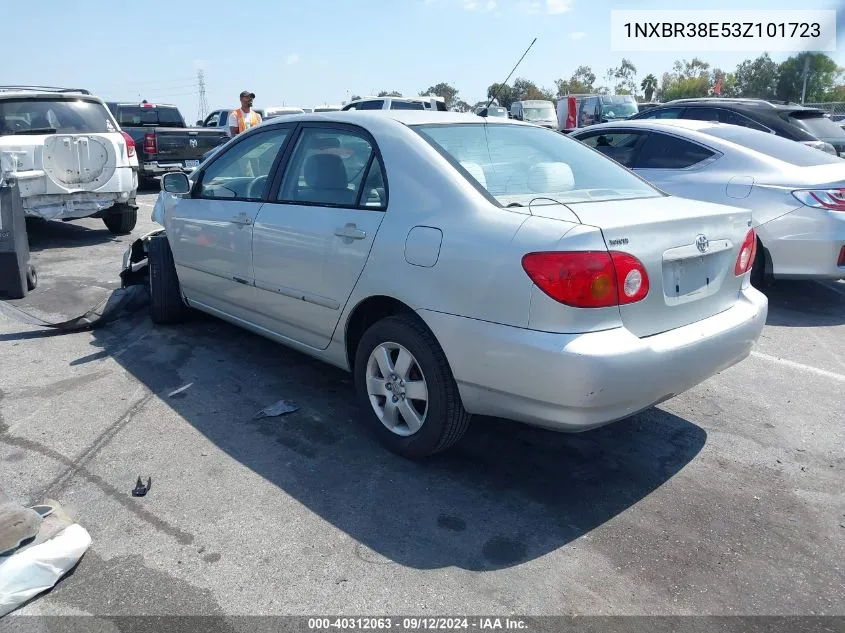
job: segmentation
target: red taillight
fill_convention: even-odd
[[[575,307],[586,308],[607,307],[639,301],[648,294],[648,277],[645,269],[639,260],[627,253],[600,251],[582,251],[578,252],[547,252],[529,253],[522,258],[522,266],[534,283],[546,294],[558,302]]]
[[[757,242],[755,229],[751,229],[748,233],[740,249],[735,265],[735,275],[738,276],[745,274],[752,268],[756,255]]]
[[[793,191],[793,196],[806,205],[812,207],[836,211],[845,212],[845,189],[841,188],[837,189],[815,190],[803,190]]]
[[[127,149],[127,154],[129,158],[136,156],[136,148],[134,140],[129,134],[123,131],[121,133],[126,143]]]
[[[843,246],[840,251],[837,264],[838,267],[845,267],[845,246]]]
[[[143,149],[145,153],[150,154],[157,154],[157,140],[156,136],[154,132],[149,132],[144,135]]]

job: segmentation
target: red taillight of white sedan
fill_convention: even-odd
[[[522,267],[535,284],[546,294],[560,303],[574,307],[587,308],[609,307],[637,302],[645,298],[649,291],[649,280],[644,265],[635,257],[626,253],[615,251],[577,251],[573,252],[543,252],[529,253],[522,258]]]
[[[793,196],[807,206],[835,211],[845,212],[845,189],[841,188],[836,189],[816,190],[799,190],[793,191]]]
[[[756,256],[757,242],[755,229],[751,229],[748,233],[740,249],[735,265],[735,275],[740,276],[750,271],[753,265]]]

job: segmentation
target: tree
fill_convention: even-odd
[[[726,73],[718,68],[714,68],[711,74],[711,83],[712,87],[711,92],[712,96],[725,97],[732,97],[741,96],[738,91],[736,77],[733,73]],[[719,91],[717,95],[716,88],[719,85]]]
[[[834,87],[836,79],[840,71],[835,61],[823,53],[801,53],[786,60],[779,65],[779,76],[777,84],[777,99],[797,101],[801,98],[804,76],[804,67],[805,59],[809,59],[809,66],[805,102],[817,102],[822,100],[826,93],[830,92]]]
[[[447,83],[442,82],[428,88],[427,90],[420,92],[420,96],[435,95],[444,99],[447,109],[451,110],[457,99],[458,94],[458,90],[454,87]]]
[[[615,68],[609,68],[607,74],[608,81],[611,83],[616,82],[614,92],[618,94],[636,94],[637,85],[636,80],[637,70],[634,64],[628,58],[623,58],[619,67]]]
[[[739,96],[751,98],[771,99],[775,98],[777,91],[779,72],[778,64],[771,59],[767,52],[753,60],[745,60],[738,65],[735,72],[736,84],[736,91]]]
[[[351,101],[361,100],[363,98],[359,95],[354,95],[350,98],[350,102]]]
[[[690,61],[679,60],[674,63],[672,73],[663,73],[658,95],[661,100],[666,101],[683,98],[703,97],[708,96],[711,86],[710,65],[699,58],[694,58]]]
[[[519,78],[514,81],[512,92],[515,101],[524,100],[539,100],[547,98],[547,94],[542,90],[532,81],[523,78]]]
[[[453,110],[460,112],[469,112],[473,109],[470,105],[461,99],[457,99],[453,106]]]
[[[658,80],[654,75],[650,73],[645,77],[641,83],[641,87],[644,92],[646,102],[651,102],[654,94],[658,86]]]
[[[377,96],[380,97],[401,97],[403,96],[401,92],[395,91],[380,91]]]
[[[514,95],[513,88],[507,84],[495,83],[488,86],[487,93],[488,100],[495,97],[501,106],[509,109],[512,103],[517,100]]]
[[[555,83],[557,90],[557,96],[562,97],[571,94],[585,94],[594,92],[595,75],[589,66],[579,66],[573,74],[568,80],[560,79],[556,80]]]

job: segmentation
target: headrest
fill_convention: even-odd
[[[307,159],[304,170],[304,178],[308,187],[312,189],[346,189],[348,185],[348,177],[345,166],[341,158],[334,154],[321,154],[313,155]]]
[[[479,164],[472,162],[460,162],[461,166],[486,189],[487,185],[485,173],[483,169]]]
[[[574,176],[572,171],[568,164],[561,162],[536,163],[531,169],[528,176],[528,187],[532,192],[541,193],[564,191],[570,190],[574,188]]]

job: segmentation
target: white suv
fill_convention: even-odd
[[[405,110],[429,110],[446,111],[445,99],[438,97],[422,96],[424,97],[367,97],[355,100],[350,102],[343,107],[343,111],[358,110],[396,110],[400,109]]]
[[[137,221],[136,195],[138,184],[138,162],[133,139],[123,132],[102,101],[85,90],[26,86],[0,86],[0,179],[17,181],[26,216],[66,220],[88,217],[102,218],[107,228],[114,234],[126,234],[131,232]]]

